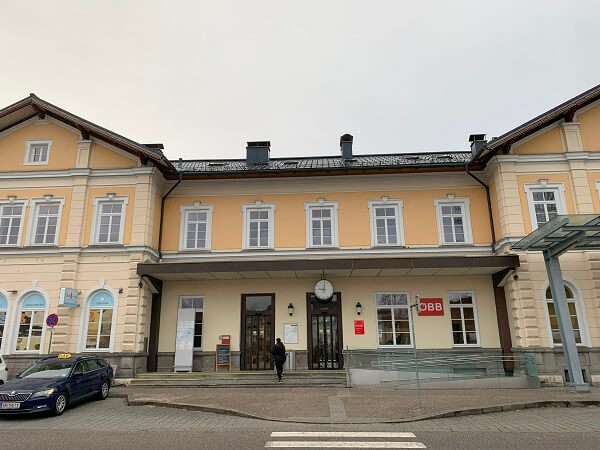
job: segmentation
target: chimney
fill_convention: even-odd
[[[353,136],[349,134],[345,134],[340,137],[340,143],[341,155],[343,159],[352,159],[353,156],[352,151],[353,140]]]
[[[485,138],[486,134],[471,134],[469,137],[470,146],[471,150],[473,156],[477,155],[482,148],[487,144],[487,140]]]
[[[270,141],[260,141],[256,142],[247,142],[247,155],[246,160],[248,165],[267,164],[270,159]]]

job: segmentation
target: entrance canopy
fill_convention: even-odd
[[[590,387],[584,380],[579,358],[567,299],[565,294],[564,283],[560,267],[559,256],[569,250],[600,250],[600,215],[590,214],[580,214],[576,215],[558,215],[512,246],[513,251],[541,251],[543,254],[556,315],[570,383],[578,391],[589,391]]]
[[[512,249],[518,251],[545,251],[557,256],[569,249],[574,250],[600,250],[600,215],[592,214],[579,214],[575,215],[560,215],[555,217],[530,234],[513,245]]]
[[[228,261],[138,263],[137,272],[139,276],[149,276],[166,281],[177,281],[215,279],[255,279],[286,278],[332,276],[351,277],[368,276],[372,277],[430,275],[461,275],[492,274],[508,267],[519,267],[519,258],[515,255],[502,256],[458,257],[383,258],[328,259],[287,259]]]

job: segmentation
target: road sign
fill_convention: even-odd
[[[46,325],[51,328],[55,327],[57,324],[59,319],[57,315],[55,314],[50,314],[46,319]]]

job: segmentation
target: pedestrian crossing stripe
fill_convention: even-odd
[[[390,441],[270,441],[266,443],[265,448],[373,448],[396,449],[422,449],[427,447],[419,442],[402,442],[398,441],[394,442]]]
[[[304,432],[301,431],[297,432],[272,432],[270,437],[328,437],[351,438],[415,438],[415,434],[408,432],[328,432],[324,431],[312,432]]]

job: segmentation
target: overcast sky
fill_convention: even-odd
[[[163,142],[170,159],[244,158],[246,140],[271,140],[271,157],[338,154],[340,134],[353,133],[356,153],[374,153],[467,150],[469,133],[482,132],[494,137],[600,82],[600,34],[598,30],[599,1],[385,1],[324,0],[314,1],[263,0],[213,1],[0,1],[0,102],[1,108],[34,92],[45,100],[141,143]]]

